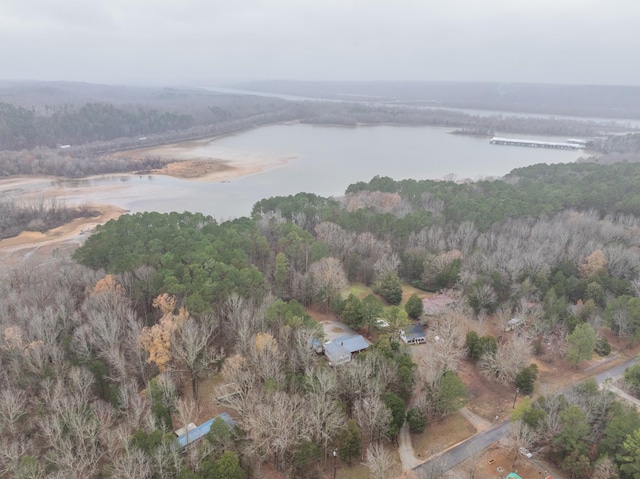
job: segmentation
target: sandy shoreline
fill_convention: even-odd
[[[182,142],[159,146],[126,151],[119,154],[134,158],[155,157],[173,161],[162,168],[150,171],[149,174],[167,175],[187,180],[208,181],[228,181],[258,173],[287,164],[296,158],[292,156],[278,157],[250,153],[217,147],[214,143],[220,137],[214,137],[205,139]]]
[[[282,166],[295,159],[295,157],[271,157],[263,155],[252,155],[239,152],[227,152],[223,157],[193,154],[193,149],[208,145],[214,139],[207,139],[123,152],[131,157],[156,156],[174,161],[162,168],[143,173],[147,175],[156,175],[169,176],[188,181],[209,182],[227,182]],[[37,253],[37,256],[49,255],[56,250],[71,250],[79,246],[95,227],[128,212],[126,209],[110,204],[91,204],[92,208],[100,212],[98,216],[87,218],[78,218],[69,223],[43,233],[26,231],[17,236],[0,240],[0,256],[5,262],[9,259],[28,258]],[[89,180],[115,176],[140,176],[139,172],[107,174],[75,179],[47,176],[9,177],[0,179],[0,193],[5,197],[12,196],[18,200],[31,200],[39,198],[59,198],[63,200],[79,190],[64,185],[64,181]],[[105,195],[117,194],[119,186],[112,186],[101,189]]]
[[[94,205],[93,209],[99,212],[98,216],[77,218],[70,222],[43,233],[30,231],[24,231],[17,236],[0,240],[0,258],[5,262],[22,258],[27,259],[35,255],[39,257],[49,256],[55,251],[73,250],[84,242],[84,239],[90,235],[97,225],[104,224],[112,219],[116,219],[128,211],[111,205]]]

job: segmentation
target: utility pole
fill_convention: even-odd
[[[513,405],[512,408],[513,410],[515,407],[515,405],[519,391],[519,388],[516,388],[514,399]]]
[[[333,451],[334,463],[334,470],[333,479],[336,479],[337,460],[337,450],[334,449]]]

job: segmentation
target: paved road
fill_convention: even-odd
[[[508,433],[511,426],[508,420],[491,429],[478,433],[462,443],[430,459],[413,469],[418,478],[425,479],[430,479],[433,477],[438,477],[444,472],[454,467],[479,452],[485,449],[493,443],[505,437]],[[636,357],[619,365],[609,369],[592,377],[600,384],[608,379],[614,379],[621,376],[626,368],[636,362]],[[563,391],[567,391],[573,386],[563,389]]]

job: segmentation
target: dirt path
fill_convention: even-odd
[[[459,410],[460,414],[477,429],[477,433],[488,429],[493,426],[491,422],[473,413],[468,407],[464,407]]]

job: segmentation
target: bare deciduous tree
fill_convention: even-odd
[[[248,445],[250,454],[260,462],[273,457],[276,467],[282,471],[287,467],[286,455],[302,440],[309,440],[311,436],[308,418],[306,413],[304,397],[296,395],[289,395],[283,392],[278,391],[265,398],[262,402],[254,405],[252,414],[241,419],[245,429],[251,441]]]
[[[198,381],[199,375],[209,368],[216,361],[222,358],[222,354],[214,354],[210,346],[215,327],[212,321],[204,320],[196,321],[194,318],[190,317],[179,324],[174,333],[171,345],[172,365],[178,369],[185,369],[189,374],[191,382],[193,399],[197,400],[198,396]]]
[[[500,381],[505,382],[513,382],[520,371],[527,366],[527,362],[531,354],[531,342],[523,335],[511,335],[507,341],[498,345],[498,350],[494,353],[487,353],[480,358],[479,365],[482,371],[486,373],[489,377],[494,377]]]
[[[511,467],[514,468],[520,453],[520,449],[529,449],[534,444],[535,438],[535,432],[526,424],[521,420],[512,422],[507,435],[507,441],[509,445],[509,449],[514,455],[514,459]]]
[[[376,443],[369,446],[366,451],[366,459],[363,464],[368,467],[371,479],[385,479],[390,477],[395,464],[392,454],[379,443]]]
[[[457,372],[460,362],[465,356],[464,344],[465,332],[465,328],[462,315],[455,313],[450,313],[436,320],[433,326],[434,338],[436,337],[431,356],[428,360],[431,366],[441,369],[441,373],[448,371]]]
[[[113,477],[148,479],[153,476],[153,472],[150,459],[145,455],[143,451],[137,448],[128,448],[125,453],[116,457],[113,463]]]
[[[332,257],[326,257],[310,265],[309,272],[315,279],[316,290],[315,295],[319,300],[324,302],[328,311],[331,300],[341,291],[348,286],[348,281],[341,262],[337,259]]]
[[[361,398],[356,400],[353,407],[353,416],[359,425],[362,432],[363,440],[364,444],[375,442],[380,442],[386,435],[392,420],[391,412],[377,395]]]
[[[20,420],[27,412],[28,401],[26,394],[22,390],[11,387],[5,387],[0,393],[0,425],[11,433],[15,433],[17,425]]]
[[[591,477],[593,479],[619,479],[619,474],[616,466],[612,459],[607,455],[601,459],[597,462],[593,473]]]
[[[383,391],[385,386],[382,381],[381,377],[377,375],[374,367],[374,363],[367,361],[355,361],[341,367],[338,376],[341,397],[344,399],[349,409],[357,398],[368,397],[378,397]]]
[[[334,393],[322,393],[323,386],[319,386],[316,393],[307,394],[305,408],[307,411],[309,422],[309,431],[312,439],[322,443],[325,460],[329,449],[329,444],[343,427],[346,422],[346,417],[340,404],[334,396]]]
[[[382,278],[388,273],[397,273],[401,262],[396,252],[383,256],[374,263],[374,271],[377,278]]]

